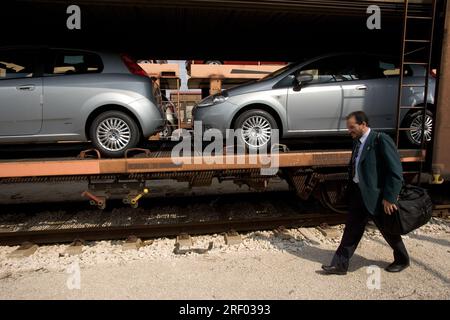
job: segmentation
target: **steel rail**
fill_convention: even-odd
[[[219,233],[228,232],[232,230],[243,232],[275,229],[281,226],[288,228],[317,226],[325,222],[330,225],[343,223],[347,215],[326,213],[316,214],[301,214],[293,216],[250,219],[210,221],[204,222],[174,223],[143,225],[100,227],[56,229],[29,231],[20,231],[0,232],[0,245],[19,245],[25,242],[30,242],[36,244],[68,243],[80,239],[87,241],[111,240],[124,239],[130,236],[135,236],[143,239],[174,236],[184,233],[195,235]]]

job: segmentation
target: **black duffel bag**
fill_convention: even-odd
[[[425,224],[431,219],[432,213],[432,201],[426,190],[420,187],[412,185],[404,185],[399,195],[398,204],[399,209],[390,215],[383,212],[379,215],[380,221],[385,231],[394,234],[399,234],[404,235],[420,227]]]

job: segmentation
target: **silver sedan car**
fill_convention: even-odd
[[[165,121],[163,112],[155,101],[152,81],[142,69],[129,57],[125,55],[70,49],[48,48],[19,48],[0,48],[0,143],[25,143],[71,141],[92,141],[93,145],[106,157],[121,157],[127,149],[135,147],[144,139],[158,132],[164,127]]]
[[[387,132],[395,132],[398,89],[400,71],[396,58],[356,53],[326,55],[300,63],[294,63],[278,70],[262,79],[225,90],[218,94],[205,98],[194,107],[193,114],[194,120],[202,122],[203,130],[218,129],[225,135],[227,129],[241,129],[237,139],[251,149],[258,149],[268,144],[274,129],[278,129],[280,138],[347,135],[346,116],[353,111],[362,110],[369,116],[371,128]],[[404,83],[412,85],[402,91],[402,106],[422,106],[427,99],[429,109],[425,121],[425,138],[430,141],[433,123],[435,79],[430,74],[428,96],[424,98],[424,88],[426,69],[419,65],[406,65]],[[402,131],[407,142],[413,145],[420,145],[423,110],[413,109],[401,109],[401,126],[411,128],[411,131]]]

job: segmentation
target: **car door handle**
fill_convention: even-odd
[[[358,87],[357,85],[355,89],[358,90],[367,90],[367,86],[365,85],[359,85]]]
[[[34,85],[24,85],[20,86],[17,86],[16,89],[20,91],[32,91],[36,88],[35,87]]]

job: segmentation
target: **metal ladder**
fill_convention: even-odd
[[[398,149],[400,140],[400,132],[416,130],[415,128],[407,128],[401,127],[401,110],[411,110],[413,109],[422,110],[422,123],[420,139],[421,143],[419,148],[423,151],[426,147],[426,139],[424,138],[427,109],[428,104],[427,102],[429,78],[431,70],[432,46],[436,13],[436,4],[437,0],[431,0],[431,14],[424,16],[414,14],[410,7],[409,0],[404,0],[404,6],[403,29],[399,81],[397,107],[396,128],[396,144]],[[402,105],[402,100],[403,88],[424,87],[424,101],[423,106],[406,106]],[[421,65],[426,68],[425,83],[409,84],[404,84],[405,68],[406,65]],[[413,23],[418,21],[427,23],[426,25],[431,29],[426,39],[408,39],[408,28]],[[411,61],[407,55],[423,49],[427,50],[425,56],[422,61]],[[418,174],[417,179],[418,184],[420,184],[421,176],[423,169],[423,160],[419,164],[419,169],[416,173]],[[422,44],[425,46],[410,52],[408,47],[417,44]]]

